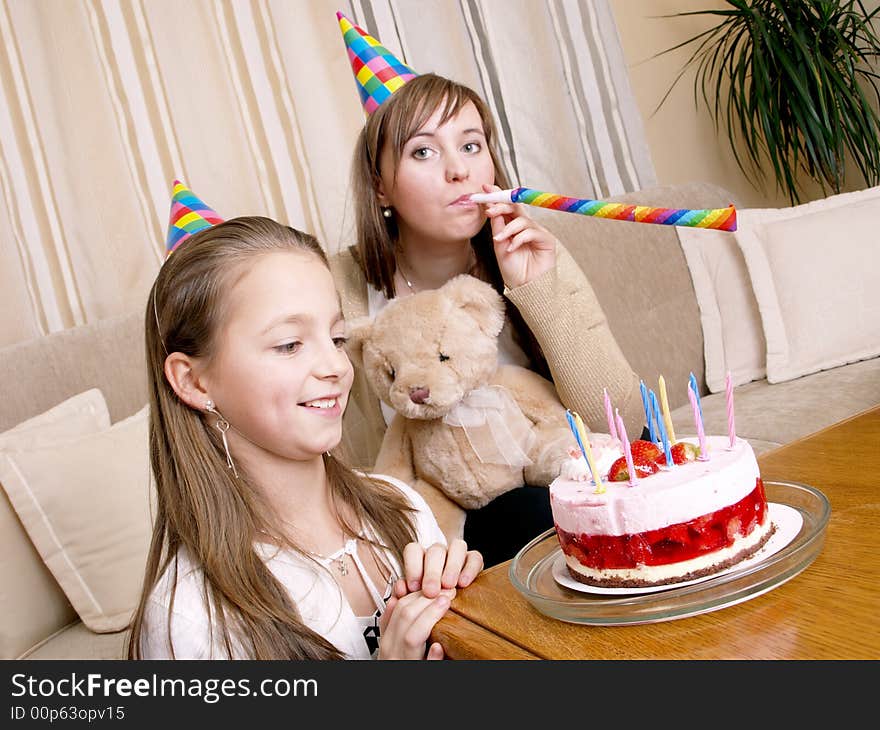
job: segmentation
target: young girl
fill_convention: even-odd
[[[338,444],[353,371],[343,348],[345,324],[324,252],[313,237],[265,218],[247,217],[221,223],[190,236],[163,264],[150,296],[145,319],[150,405],[150,457],[159,498],[142,599],[133,619],[129,658],[245,658],[260,659],[423,658],[431,628],[446,612],[455,589],[470,583],[482,567],[482,558],[460,541],[448,545],[423,500],[403,482],[355,473],[328,454]],[[429,660],[443,657],[443,648],[434,642],[426,653]]]
[[[352,169],[358,243],[330,260],[347,318],[375,313],[391,299],[438,287],[454,276],[467,272],[491,283],[506,298],[507,321],[499,342],[501,361],[523,365],[552,380],[564,405],[582,415],[587,426],[600,432],[607,429],[602,395],[604,387],[623,417],[629,432],[641,433],[644,415],[638,381],[612,334],[590,284],[570,254],[552,234],[527,216],[524,206],[508,204],[478,205],[469,201],[470,194],[510,187],[496,150],[496,129],[487,106],[474,90],[434,74],[416,75],[372,38],[366,52],[380,55],[401,74],[395,91],[378,101],[360,86],[368,118],[355,146]],[[546,489],[528,488],[509,492],[466,518],[465,538],[483,553],[487,565],[512,556],[518,548],[552,523]],[[356,373],[346,430],[346,445],[354,463],[373,464],[392,412],[372,395],[364,378]],[[341,16],[346,44],[357,55],[360,41]],[[518,535],[510,530],[517,524],[523,529]]]

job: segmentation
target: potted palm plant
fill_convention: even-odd
[[[694,49],[658,106],[658,110],[688,68],[696,68],[694,85],[695,103],[702,98],[718,130],[724,128],[739,168],[754,186],[772,170],[778,189],[786,193],[793,204],[800,201],[802,175],[818,182],[823,191],[842,192],[848,167],[856,166],[866,186],[880,182],[880,118],[877,111],[879,96],[875,66],[880,50],[880,42],[873,26],[880,6],[868,12],[861,0],[727,0],[725,7],[676,13],[669,17],[701,15],[716,18],[717,24],[660,54],[686,47]]]

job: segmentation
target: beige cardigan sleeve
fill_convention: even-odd
[[[622,415],[630,441],[640,437],[645,421],[638,376],[632,369],[609,328],[605,315],[587,278],[564,246],[558,244],[556,267],[523,286],[505,290],[505,295],[516,306],[541,346],[559,396],[565,406],[580,415],[590,430],[607,433],[609,429],[605,413],[603,389],[607,389],[612,404]]]

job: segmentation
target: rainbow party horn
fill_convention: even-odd
[[[651,207],[568,197],[524,187],[487,193],[477,193],[470,196],[471,201],[478,203],[497,203],[501,202],[518,203],[588,216],[617,220],[712,229],[732,232],[737,229],[736,212],[734,205],[719,209],[680,209]]]

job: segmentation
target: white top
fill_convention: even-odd
[[[278,581],[286,586],[306,625],[329,640],[349,659],[368,659],[376,656],[378,645],[378,618],[382,614],[393,583],[403,571],[391,552],[384,553],[394,572],[388,584],[379,588],[371,580],[357,554],[357,540],[351,539],[340,551],[320,561],[326,566],[324,570],[315,561],[291,551],[262,543],[255,544],[255,548]],[[178,553],[177,582],[171,624],[171,638],[176,659],[250,659],[243,646],[233,647],[232,657],[228,656],[222,638],[211,633],[204,597],[203,572],[184,547]],[[168,642],[168,610],[173,563],[154,586],[146,607],[140,648],[143,659],[171,659],[172,655]],[[368,616],[356,617],[331,571],[337,568],[330,563],[344,551],[351,556],[353,565],[361,574],[377,606],[376,612]],[[374,475],[398,488],[417,511],[413,514],[417,540],[424,548],[436,543],[446,544],[446,540],[425,500],[408,485],[388,475]]]
[[[528,359],[521,347],[515,341],[510,321],[506,318],[498,339],[498,365],[510,364],[528,368]],[[367,287],[368,299],[368,315],[372,318],[389,303],[383,292],[369,285]],[[390,424],[396,412],[392,407],[380,399],[380,404],[386,426]]]

